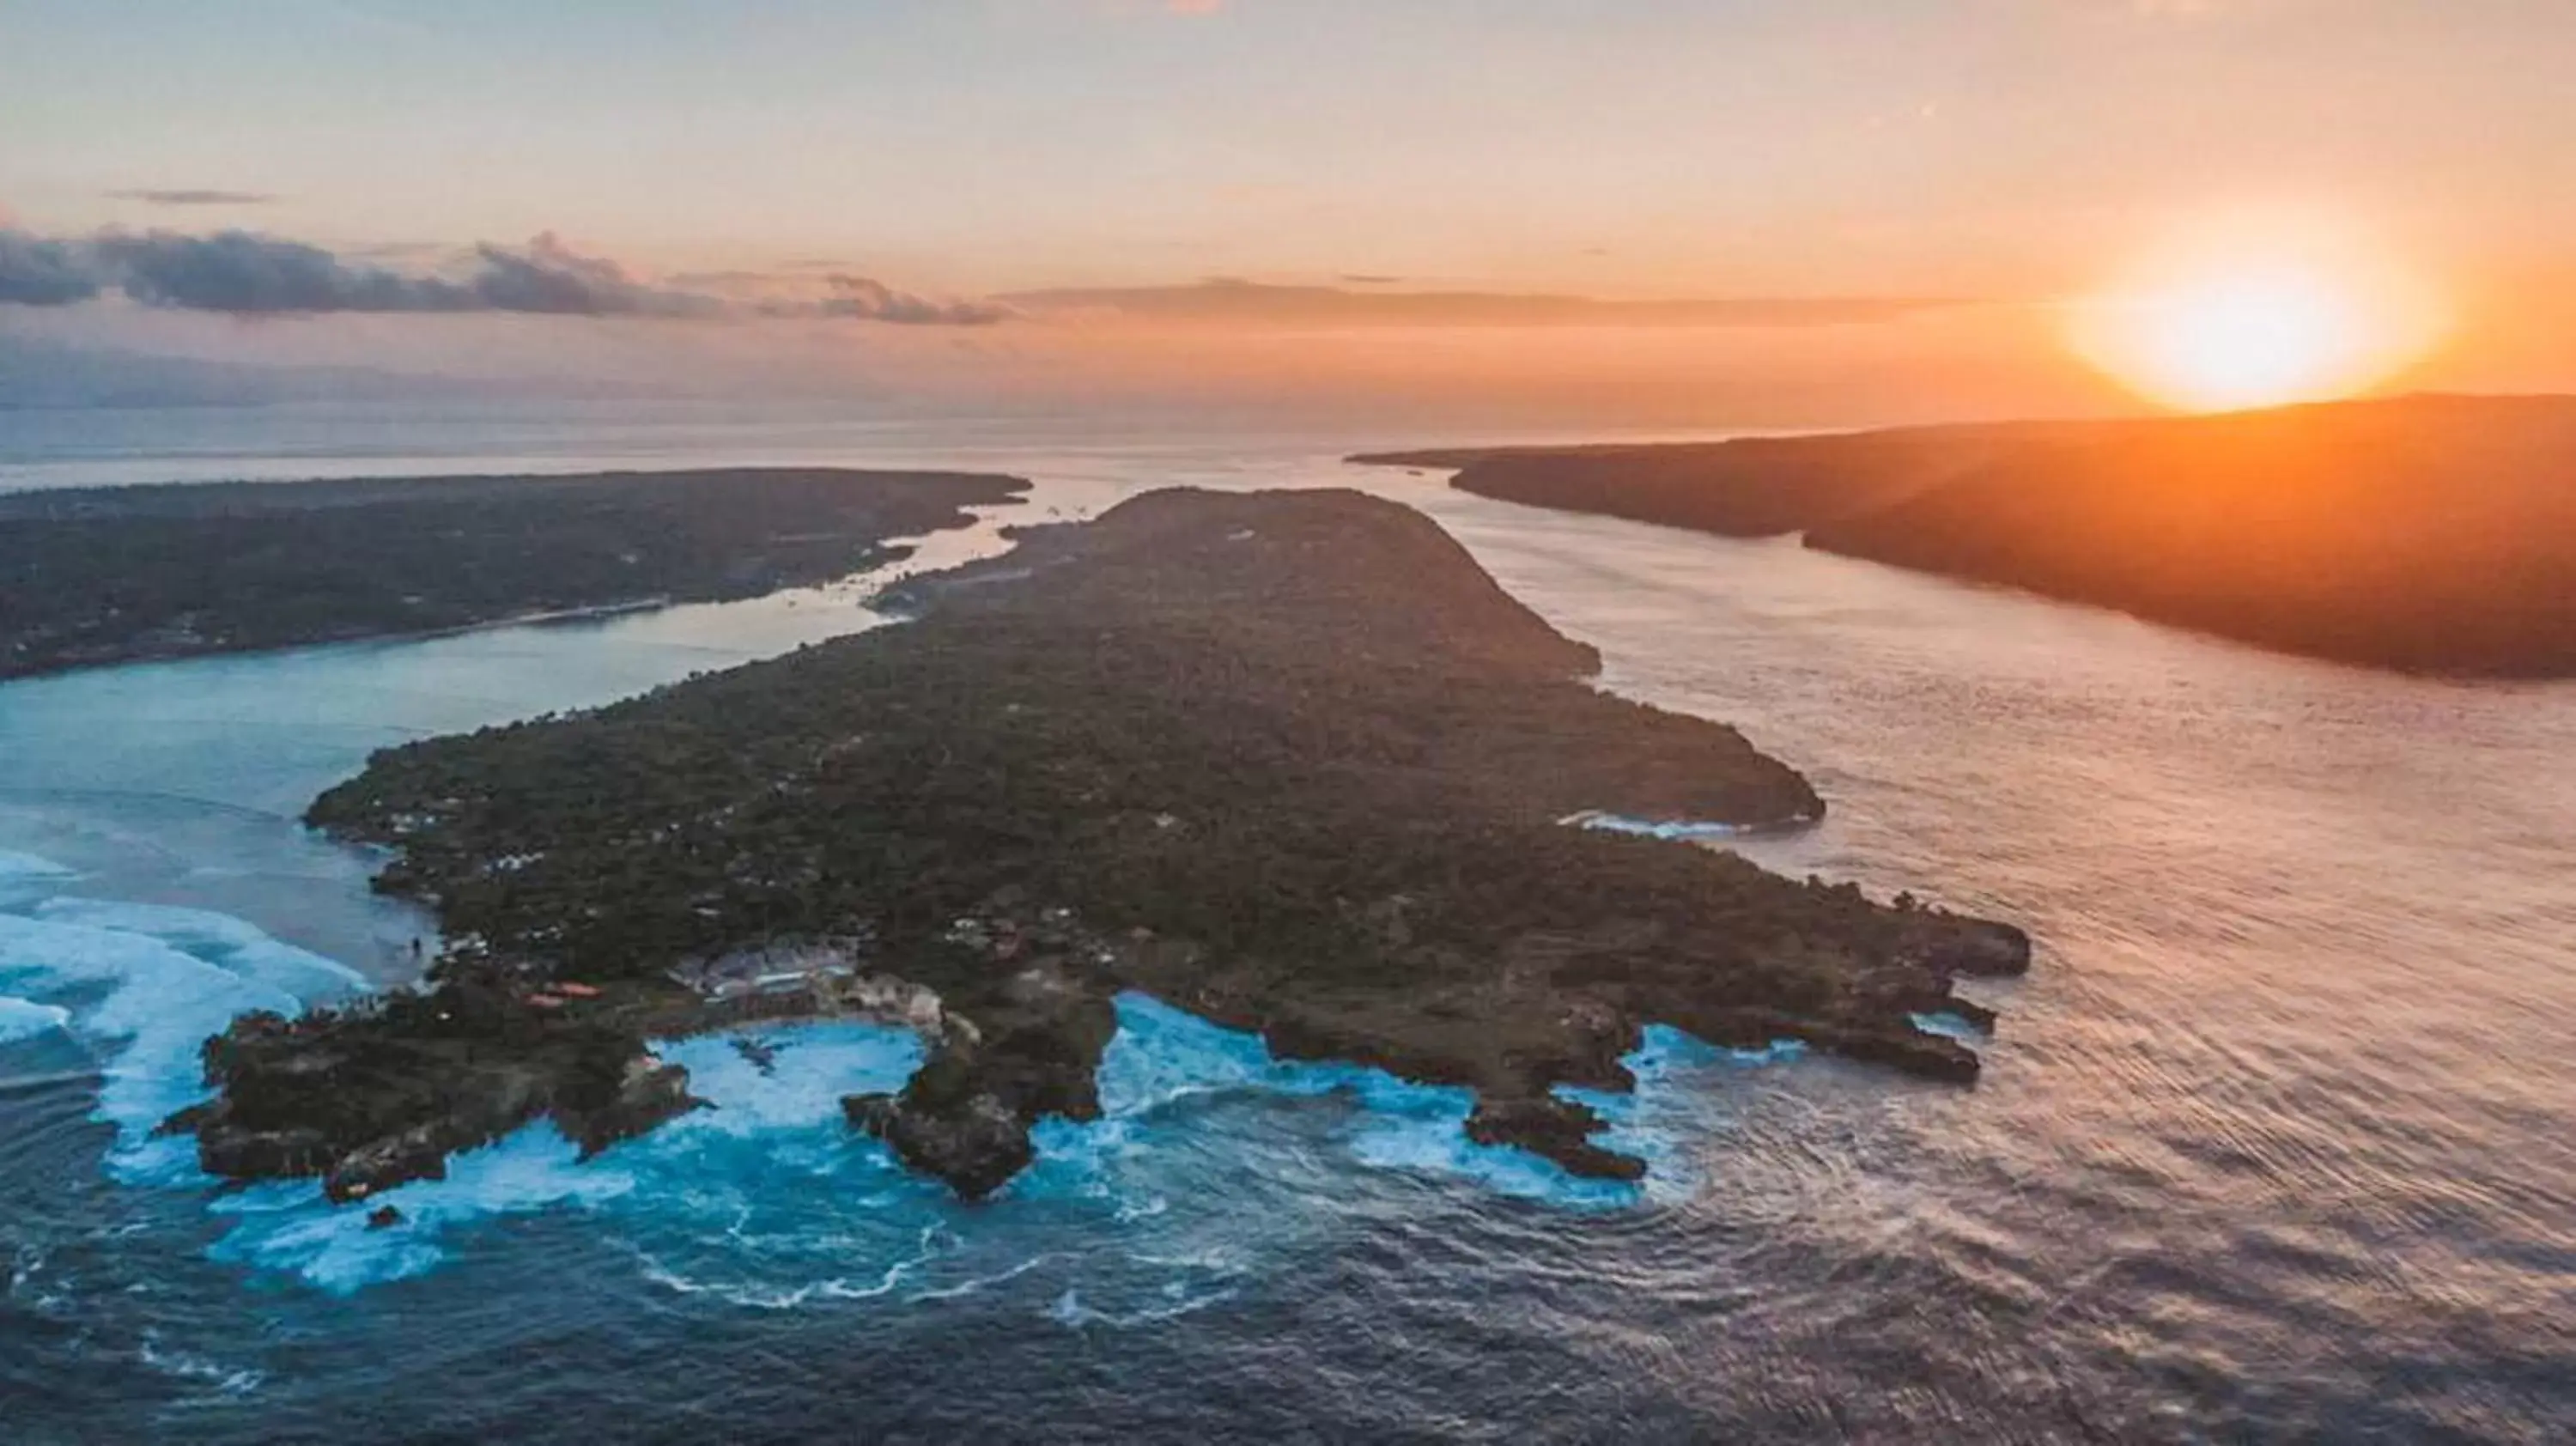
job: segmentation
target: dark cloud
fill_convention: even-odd
[[[1339,279],[1346,284],[1369,286],[1379,286],[1401,284],[1406,278],[1401,276],[1363,273],[1346,273]]]
[[[639,283],[614,262],[577,254],[548,232],[518,250],[487,244],[476,248],[474,270],[462,279],[417,275],[347,261],[323,247],[249,232],[225,231],[203,236],[157,231],[140,235],[108,234],[90,244],[105,274],[131,298],[146,305],[242,315],[495,312],[595,316],[707,316],[725,310],[716,299]]]
[[[102,289],[86,255],[74,244],[42,239],[14,229],[0,229],[0,303],[33,306],[61,306],[89,300]]]
[[[343,254],[315,245],[249,231],[106,233],[84,240],[55,240],[0,228],[0,303],[64,306],[115,289],[144,306],[248,316],[281,316],[341,313],[504,313],[554,316],[696,318],[739,316],[858,320],[908,325],[975,326],[1006,320],[1013,312],[991,302],[936,299],[900,291],[868,277],[830,275],[827,295],[743,303],[681,284],[661,285],[639,279],[613,260],[582,254],[548,232],[519,247],[480,244],[455,274],[425,274],[373,264],[363,250]]]
[[[1232,278],[1214,278],[1192,285],[1040,291],[1001,297],[1002,301],[1031,312],[1100,312],[1155,322],[1322,326],[1637,326],[1792,327],[1880,323],[1964,303],[1930,298],[1828,297],[1610,300],[1568,295],[1499,292],[1350,290],[1336,287],[1272,285]]]
[[[146,188],[111,191],[107,194],[113,199],[143,202],[151,205],[173,207],[206,206],[241,206],[273,204],[281,198],[273,194],[205,188]]]
[[[936,300],[896,290],[871,278],[839,272],[826,278],[833,295],[810,304],[814,315],[910,325],[976,326],[993,324],[1009,319],[1014,313],[1007,307],[986,301]]]
[[[323,247],[231,229],[202,237],[164,231],[105,235],[92,244],[105,272],[135,301],[158,307],[252,315],[343,312],[455,312],[475,309],[471,292],[457,283],[346,263]]]
[[[578,255],[550,232],[539,235],[527,248],[515,251],[487,244],[476,248],[480,269],[468,285],[485,310],[564,315],[697,317],[718,315],[728,309],[721,300],[692,292],[658,288],[635,280],[614,261]]]
[[[687,273],[672,277],[673,284],[746,298],[742,305],[753,314],[778,319],[845,319],[905,325],[976,327],[1000,323],[1016,315],[1010,308],[988,301],[940,299],[902,291],[869,277],[840,270],[819,279],[829,292],[820,298],[811,294],[816,278],[791,273],[809,263],[789,262],[786,271],[728,270]]]

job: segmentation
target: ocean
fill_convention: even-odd
[[[292,1184],[222,1192],[152,1123],[197,1096],[196,1042],[239,1009],[295,1007],[400,982],[431,922],[367,892],[368,859],[305,833],[301,806],[387,743],[611,699],[869,625],[864,580],[747,602],[424,639],[102,670],[0,687],[0,1442],[1227,1441],[2566,1442],[2576,1424],[2576,686],[2429,682],[2276,657],[2098,612],[1803,551],[1507,506],[1338,456],[1441,437],[1121,433],[1032,421],[852,421],[822,408],[570,407],[0,413],[0,486],[796,461],[998,469],[1035,479],[1031,501],[927,546],[917,568],[1006,547],[1004,522],[1086,514],[1151,486],[1358,486],[1423,507],[1558,628],[1601,647],[1614,691],[1728,721],[1814,778],[1832,811],[1800,835],[1687,843],[2024,922],[2040,943],[2029,978],[1975,989],[2004,1015],[1973,1090],[1782,1050],[1738,1053],[1652,1030],[1614,1132],[1652,1164],[1641,1188],[1607,1188],[1463,1138],[1464,1098],[1355,1067],[1280,1064],[1250,1040],[1142,998],[1123,999],[1097,1124],[1048,1126],[1037,1167],[984,1207],[964,1208],[841,1126],[837,1097],[901,1080],[919,1051],[903,1033],[848,1024],[770,1030],[767,1069],[720,1037],[670,1047],[718,1106],[586,1162],[540,1125],[395,1194],[406,1223],[380,1232]]]

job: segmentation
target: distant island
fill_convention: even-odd
[[[1750,537],[1803,533],[1809,547],[2098,605],[2287,652],[2425,674],[2538,678],[2576,676],[2576,398],[2413,397],[2196,417],[1938,427],[1706,444],[1391,453],[1354,458],[1367,463],[1460,469],[1453,486],[1499,499]]]
[[[433,907],[450,943],[420,989],[298,1019],[249,1015],[205,1047],[213,1100],[173,1120],[218,1175],[313,1177],[344,1202],[443,1171],[447,1156],[544,1117],[593,1150],[697,1106],[684,1071],[653,1056],[648,1041],[765,1019],[858,1016],[917,1028],[930,1053],[900,1093],[847,1099],[849,1122],[969,1199],[998,1189],[1031,1160],[1034,1122],[1099,1115],[1094,1075],[1126,990],[1262,1036],[1281,1057],[1344,1060],[1477,1091],[1471,1137],[1530,1149],[1579,1175],[1633,1180],[1645,1166],[1592,1138],[1603,1121],[1559,1087],[1632,1088],[1623,1060],[1654,1021],[1738,1048],[1788,1039],[1940,1081],[1973,1080],[1977,1054],[1924,1021],[1943,1012],[1982,1028],[1993,1015],[1952,993],[1957,976],[2022,972],[2031,951],[2019,929],[1770,874],[1733,854],[1577,826],[1585,814],[1762,827],[1812,821],[1824,806],[1804,779],[1724,726],[1612,697],[1587,683],[1599,659],[1517,603],[1424,515],[1352,492],[1163,492],[1127,501],[1093,522],[1024,529],[1010,555],[906,585],[895,601],[916,620],[669,687],[613,707],[392,748],[311,806],[311,823],[394,854],[378,887]]]
[[[559,476],[494,476],[149,486],[0,493],[0,679],[99,665],[431,632],[545,614],[741,597],[832,580],[900,556],[888,541],[968,524],[967,508],[1013,501],[1027,484],[1001,476],[809,469],[728,469]]]

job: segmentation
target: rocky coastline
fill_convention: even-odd
[[[1599,659],[1506,595],[1451,538],[1413,510],[1351,492],[1226,493],[1148,493],[1088,523],[1021,529],[1011,555],[904,585],[911,622],[680,684],[610,708],[393,748],[312,806],[313,824],[393,852],[378,886],[436,909],[450,944],[421,989],[298,1020],[251,1016],[206,1046],[212,1102],[175,1120],[217,1175],[318,1177],[341,1200],[440,1172],[446,1155],[543,1117],[592,1150],[696,1107],[683,1075],[652,1057],[648,1041],[767,1017],[862,1016],[917,1029],[926,1061],[899,1092],[847,1099],[849,1123],[970,1200],[998,1191],[1030,1161],[1036,1121],[1099,1115],[1094,1073],[1127,990],[1261,1036],[1280,1057],[1347,1061],[1477,1092],[1471,1136],[1532,1151],[1579,1175],[1633,1180],[1644,1166],[1594,1139],[1602,1121],[1559,1087],[1632,1088],[1622,1059],[1658,1021],[1732,1047],[1789,1039],[1935,1081],[1973,1081],[1978,1055],[1915,1018],[1944,1011],[1990,1026],[1954,982],[2027,969],[2030,943],[2016,928],[1765,872],[1731,853],[1562,824],[1589,809],[1648,819],[1772,826],[1821,812],[1808,782],[1722,725],[1617,699],[1589,685]]]

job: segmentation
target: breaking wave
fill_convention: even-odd
[[[70,1011],[62,1007],[9,996],[0,996],[0,1044],[12,1043],[66,1028],[71,1020]]]
[[[1709,821],[1640,819],[1598,810],[1584,810],[1557,820],[1562,825],[1684,842],[1710,842],[1742,839],[1806,827],[1816,822],[1812,817],[1800,816],[1775,823],[1743,824]]]

